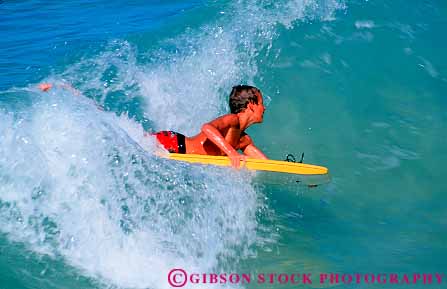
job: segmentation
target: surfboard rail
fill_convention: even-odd
[[[248,158],[245,162],[241,161],[241,167],[251,170],[276,172],[303,175],[324,175],[328,174],[328,170],[326,167],[309,164],[275,160],[269,160]],[[169,159],[186,162],[220,166],[231,166],[231,160],[226,156],[216,156],[193,154],[186,154],[170,153],[162,157],[165,157]]]

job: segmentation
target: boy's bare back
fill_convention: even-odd
[[[263,98],[260,90],[254,87],[245,85],[239,85],[234,87],[230,95],[230,107],[231,113],[219,117],[203,125],[200,132],[191,138],[178,133],[169,131],[164,131],[154,134],[161,145],[171,152],[193,154],[216,155],[227,155],[231,160],[233,167],[240,167],[240,161],[248,157],[262,159],[268,159],[254,144],[250,136],[245,133],[245,129],[253,124],[262,122],[265,109],[263,102]],[[53,85],[49,83],[43,83],[38,86],[43,91],[47,91],[51,89]],[[76,95],[81,93],[69,85],[63,84],[60,87],[72,90]],[[239,149],[244,154],[238,154]]]

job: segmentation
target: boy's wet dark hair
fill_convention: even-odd
[[[257,88],[252,86],[246,85],[238,85],[233,87],[229,97],[229,104],[231,113],[235,114],[240,112],[244,110],[250,102],[258,105],[258,97],[255,93],[261,91]]]

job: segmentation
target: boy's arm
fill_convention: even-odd
[[[243,144],[243,146],[241,146],[241,149],[245,155],[252,158],[261,159],[268,159],[265,155],[260,149],[255,146],[250,136],[246,134],[241,138],[241,144]]]
[[[224,130],[225,128],[238,125],[238,120],[237,116],[231,115],[225,115],[203,125],[202,127],[202,131],[207,137],[211,141],[218,147],[230,158],[233,167],[239,167],[241,159],[245,160],[245,157],[237,152],[225,139],[220,132],[220,130]]]
[[[251,144],[247,146],[243,152],[244,152],[244,154],[252,158],[261,159],[268,159],[262,151],[258,148],[252,144]]]
[[[78,90],[68,83],[64,83],[60,84],[57,84],[58,87],[69,90],[70,90],[74,95],[79,96],[83,94]],[[49,83],[40,83],[38,86],[40,90],[41,90],[44,92],[48,92],[53,86],[53,84]],[[96,101],[92,100],[91,101],[99,110],[104,111],[104,107],[96,103]]]
[[[63,88],[69,90],[75,94],[76,95],[81,95],[81,92],[68,83],[64,83],[60,84],[57,84],[58,87]],[[49,91],[53,86],[53,84],[49,83],[41,83],[38,85],[39,89],[40,89],[45,92]]]

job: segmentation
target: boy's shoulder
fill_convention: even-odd
[[[211,123],[215,123],[231,125],[238,125],[239,123],[239,118],[237,114],[233,114],[229,113],[231,114],[226,114],[218,117],[212,121],[211,122]]]

